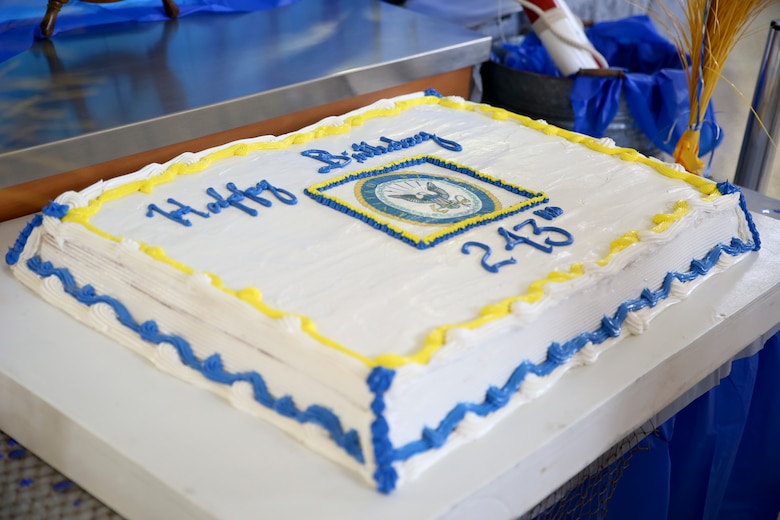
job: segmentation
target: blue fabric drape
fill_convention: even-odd
[[[780,334],[773,337],[758,355],[758,367],[747,419],[727,483],[720,499],[720,505],[717,518],[721,520],[754,519],[764,519],[775,520],[780,511],[780,418]]]
[[[576,492],[592,502],[569,509],[597,511],[595,517],[610,520],[663,520],[776,520],[780,509],[780,380],[780,333],[771,338],[758,354],[732,362],[731,372],[720,384],[693,402],[650,434],[628,456],[627,465],[606,507],[594,505],[599,496],[604,497],[605,484],[585,481]],[[626,460],[614,463],[625,465]]]
[[[54,35],[68,31],[91,26],[134,21],[147,22],[167,20],[161,0],[125,0],[116,3],[100,4],[71,0],[61,11],[57,18]],[[46,11],[46,2],[42,0],[0,0],[0,63],[28,49],[36,37],[41,37],[39,25]],[[177,0],[181,17],[200,12],[209,12],[218,13],[259,11],[290,4],[298,0]]]
[[[575,75],[570,98],[575,120],[574,131],[601,138],[617,113],[621,95],[625,97],[630,110],[638,125],[655,146],[671,155],[680,136],[687,127],[690,109],[685,71],[681,69],[680,59],[675,46],[658,33],[648,16],[636,16],[616,21],[603,22],[586,29],[587,36],[596,49],[607,59],[611,68],[623,71],[623,77],[601,77],[582,75]],[[537,36],[531,32],[520,44],[505,44],[502,57],[494,55],[492,59],[514,69],[551,76],[561,77],[560,73]],[[712,151],[722,139],[711,102],[706,111],[705,124],[701,131],[700,154],[704,155]]]

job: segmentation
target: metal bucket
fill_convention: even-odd
[[[575,121],[570,96],[574,82],[573,78],[563,78],[532,73],[511,68],[499,63],[489,61],[482,64],[480,72],[483,84],[482,102],[536,119],[542,119],[553,125],[569,130],[573,130]],[[660,157],[662,153],[639,127],[628,106],[625,97],[621,95],[616,116],[606,129],[604,136],[613,139],[618,146],[632,148],[646,155]],[[622,71],[602,71],[608,74],[622,74]],[[600,73],[594,71],[588,73]]]

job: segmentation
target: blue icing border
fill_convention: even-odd
[[[216,353],[203,360],[199,359],[194,353],[188,342],[180,336],[159,333],[157,322],[151,320],[138,324],[123,304],[110,296],[98,295],[90,284],[79,287],[68,268],[56,268],[49,262],[43,262],[39,256],[34,256],[27,261],[26,265],[30,270],[43,278],[55,275],[62,283],[64,292],[88,307],[98,303],[108,304],[114,309],[117,319],[121,324],[135,332],[144,340],[154,344],[168,343],[176,349],[183,364],[200,372],[209,380],[220,384],[231,385],[236,382],[243,381],[252,384],[255,399],[258,403],[282,415],[302,423],[312,423],[320,425],[330,434],[335,443],[360,464],[365,462],[361,448],[358,433],[353,429],[345,432],[342,428],[340,420],[333,412],[324,406],[312,405],[303,410],[297,408],[291,396],[287,395],[275,399],[268,390],[264,380],[260,374],[253,371],[230,373],[224,370],[220,355]]]
[[[52,201],[49,205],[45,206],[42,210],[42,214],[37,214],[28,222],[20,233],[12,247],[9,247],[5,257],[6,263],[10,266],[15,265],[19,260],[21,254],[28,240],[34,229],[40,226],[43,221],[43,215],[50,216],[55,218],[62,219],[67,213],[70,207]]]
[[[398,477],[397,473],[393,467],[394,457],[394,450],[389,437],[389,427],[383,413],[385,408],[384,393],[390,388],[395,374],[393,370],[379,366],[372,370],[367,380],[368,387],[375,397],[371,404],[371,409],[374,413],[376,419],[371,423],[372,441],[374,450],[376,469],[373,475],[379,491],[386,494],[391,492],[395,487]]]
[[[13,246],[9,247],[5,257],[6,263],[10,266],[15,265],[19,260],[29,238],[33,231],[43,223],[43,215],[37,213],[25,226],[17,238]]]
[[[478,226],[489,224],[548,202],[549,198],[542,192],[534,192],[482,174],[471,168],[429,155],[421,155],[386,165],[356,172],[305,188],[304,193],[317,202],[361,221],[391,236],[419,249],[427,249]],[[459,173],[525,198],[523,202],[510,206],[511,210],[498,212],[495,216],[465,225],[451,225],[452,230],[429,242],[422,238],[405,236],[399,230],[381,222],[371,215],[358,212],[338,200],[322,193],[341,185],[396,171],[421,164],[430,164],[452,172]],[[521,205],[536,198],[541,199],[528,205]]]
[[[753,250],[756,251],[760,250],[761,246],[760,234],[759,233],[747,205],[744,195],[737,186],[727,181],[721,182],[716,184],[716,185],[721,195],[739,193],[739,205],[745,215],[747,224],[752,236],[754,244]]]

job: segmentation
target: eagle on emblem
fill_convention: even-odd
[[[431,204],[431,209],[438,212],[445,213],[450,209],[457,208],[461,206],[468,206],[472,203],[461,196],[457,196],[452,200],[448,192],[431,181],[427,181],[426,189],[412,193],[393,195],[389,195],[389,197],[401,199],[410,202],[422,204]]]

